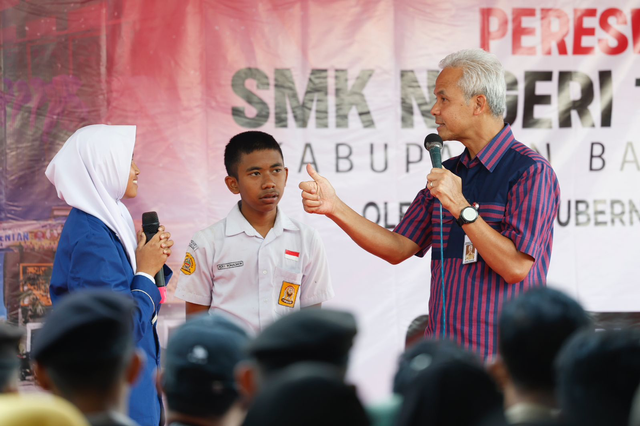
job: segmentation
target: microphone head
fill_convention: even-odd
[[[437,133],[433,133],[428,135],[427,135],[424,141],[424,145],[427,150],[429,151],[434,148],[436,147],[440,149],[444,148],[443,147],[443,140]]]
[[[146,212],[142,214],[142,224],[143,230],[148,231],[157,232],[159,225],[159,219],[157,213],[154,211],[150,212]],[[155,231],[152,229],[155,228]]]

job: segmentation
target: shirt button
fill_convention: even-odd
[[[267,270],[263,270],[262,272],[265,276],[267,274]]]

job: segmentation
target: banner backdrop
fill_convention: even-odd
[[[251,128],[269,132],[281,143],[290,176],[281,206],[288,214],[320,230],[328,255],[337,297],[325,305],[355,311],[360,328],[349,374],[368,401],[389,393],[390,381],[409,321],[428,310],[429,260],[414,258],[394,267],[360,249],[329,219],[303,213],[298,187],[308,162],[332,181],[342,199],[368,219],[392,229],[421,188],[432,165],[421,144],[426,134],[436,131],[430,111],[439,61],[454,50],[479,47],[496,54],[505,66],[508,91],[506,119],[518,139],[549,159],[559,178],[562,193],[548,282],[576,297],[591,311],[637,311],[640,306],[640,100],[640,3],[636,1],[553,0],[527,1],[458,0],[270,1],[228,0],[33,2],[2,0],[0,4],[2,90],[0,120],[2,136],[0,186],[4,289],[6,309],[26,304],[6,283],[9,276],[21,277],[27,266],[52,262],[52,255],[25,260],[29,251],[44,247],[15,240],[34,236],[33,228],[57,237],[61,203],[43,170],[71,133],[81,126],[97,123],[138,125],[135,160],[141,170],[139,197],[127,203],[134,217],[155,209],[176,241],[172,264],[177,271],[192,233],[223,218],[237,200],[224,186],[223,148],[231,136]],[[458,142],[446,142],[444,157],[460,154],[463,148]],[[40,266],[31,281],[41,282],[48,269]],[[23,323],[39,313],[35,308],[20,317]]]

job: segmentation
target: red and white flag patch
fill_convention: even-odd
[[[289,260],[298,261],[299,261],[300,253],[298,252],[293,251],[289,250],[285,250],[285,258]]]

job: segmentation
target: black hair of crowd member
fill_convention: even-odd
[[[455,342],[448,340],[425,339],[415,344],[406,350],[399,358],[397,370],[393,382],[393,393],[404,396],[413,381],[423,370],[434,367],[443,362],[449,362],[455,360],[459,360],[467,362],[471,364],[481,365],[479,358],[474,354],[458,346]]]
[[[559,404],[563,417],[572,424],[579,424],[585,426],[627,426],[633,399],[640,382],[640,329],[623,329],[622,330],[582,331],[573,336],[562,349],[556,361],[558,381],[557,392]]]
[[[562,292],[546,287],[533,289],[510,301],[504,305],[499,322],[500,341],[499,350],[503,360],[515,384],[523,389],[553,392],[555,388],[554,360],[563,345],[574,332],[591,326],[591,320],[580,304]]]
[[[248,411],[243,426],[296,426],[300,425],[311,426],[370,426],[370,421],[354,387],[344,383],[342,373],[331,364],[314,362],[299,362],[284,369],[259,392]]]
[[[450,359],[452,360],[437,363],[421,371],[412,379],[404,393],[403,403],[394,426],[416,426],[429,425],[452,426],[469,426],[476,425],[490,418],[498,425],[503,418],[503,399],[495,383],[484,368],[476,362],[465,359]]]
[[[425,338],[425,329],[427,328],[429,320],[429,314],[423,314],[425,315],[420,315],[413,319],[409,325],[405,337],[405,349],[407,349],[418,342]]]

